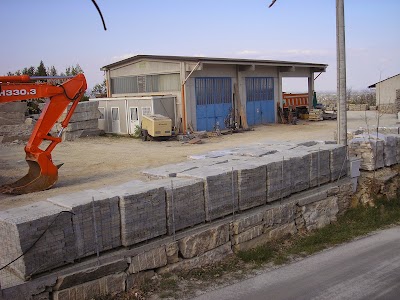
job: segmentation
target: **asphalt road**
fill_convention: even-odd
[[[322,252],[300,261],[246,280],[202,295],[196,298],[197,300],[204,299],[244,299],[248,300],[271,299],[276,300],[285,299],[294,299],[298,300],[305,299],[389,299],[400,299],[400,226],[382,231],[367,237]]]

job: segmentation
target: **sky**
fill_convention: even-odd
[[[103,81],[104,75],[100,68],[108,64],[139,54],[197,56],[294,61],[329,64],[328,69],[315,82],[316,91],[336,91],[336,0],[277,0],[273,8],[267,8],[272,0],[126,0],[96,0],[106,21],[107,31],[104,31],[100,17],[91,0],[0,0],[0,26],[2,30],[0,48],[0,76],[30,66],[37,67],[42,59],[46,67],[55,66],[60,74],[66,67],[79,64],[84,71],[90,88]],[[400,73],[400,0],[345,0],[346,53],[347,67],[347,87],[354,91],[363,90],[374,83]],[[290,92],[307,92],[307,79],[284,80],[284,90]]]

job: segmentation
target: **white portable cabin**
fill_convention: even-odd
[[[176,120],[175,121],[176,98],[175,96],[147,96],[145,97],[135,97],[113,98],[102,98],[90,99],[90,101],[98,101],[99,103],[98,109],[101,113],[99,120],[99,129],[103,130],[107,133],[124,134],[134,134],[136,127],[141,125],[143,115],[148,115],[159,114],[168,117],[172,120],[172,125],[175,126]]]

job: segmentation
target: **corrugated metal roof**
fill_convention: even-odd
[[[173,56],[151,55],[137,55],[108,65],[101,68],[102,72],[103,71],[129,63],[145,59],[152,60],[176,61],[179,62],[197,62],[219,64],[217,63],[224,64],[258,65],[281,66],[313,67],[315,68],[326,69],[327,64],[322,64],[302,62],[281,61],[269,60],[250,59],[228,58],[203,57],[181,56]]]
[[[391,79],[400,75],[400,73],[396,75],[395,75],[383,80],[373,84],[367,87],[370,88],[375,88],[376,86],[376,84],[383,82],[387,80]]]

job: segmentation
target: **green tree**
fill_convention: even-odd
[[[41,59],[40,63],[35,72],[35,76],[47,76],[47,73],[46,68],[42,60]]]
[[[65,73],[61,73],[62,76],[75,76],[81,73],[85,73],[84,72],[78,63],[74,66],[68,66],[65,71]]]
[[[100,85],[99,83],[94,86],[92,90],[91,95],[95,97],[102,96],[107,94],[106,82],[105,78],[104,80]]]
[[[35,74],[35,67],[31,66],[32,67],[27,68],[29,67],[25,67],[21,72],[21,74],[25,75],[34,76]]]
[[[48,76],[57,76],[58,74],[56,68],[53,66],[51,66],[51,67],[47,69],[47,72]]]

